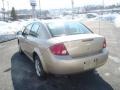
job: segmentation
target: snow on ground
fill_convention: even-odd
[[[23,20],[21,21],[7,22],[0,21],[0,43],[6,41],[11,40],[16,38],[16,34],[15,36],[16,32],[17,32],[21,30],[24,25],[24,23],[25,23],[27,22]]]
[[[78,20],[82,22],[87,21],[91,21],[100,20],[98,19],[105,21],[110,21],[110,22],[115,24],[116,27],[120,27],[120,14],[114,13],[116,14],[110,14],[98,15],[94,13],[89,13],[91,14],[83,14],[75,15],[74,18],[76,20]],[[16,21],[12,22],[6,22],[0,21],[0,35],[17,34],[15,33],[19,31],[23,28],[22,27],[26,25],[26,23],[30,22],[30,21],[34,19],[31,19],[27,21],[23,20]],[[67,15],[65,16],[61,16],[60,19],[66,19],[64,20],[68,19],[66,20],[71,19],[72,19],[72,16],[71,15]],[[91,17],[92,15],[92,19]]]
[[[0,35],[3,35],[14,34],[19,31],[20,31],[22,27],[26,25],[26,23],[31,21],[32,20],[33,22],[33,19],[29,19],[28,21],[22,20],[11,22],[6,22],[0,21]],[[76,15],[75,14],[74,19],[78,20],[82,22],[83,21],[91,20],[94,18],[89,18],[88,19],[87,14],[78,14],[80,15]],[[72,19],[72,16],[71,15],[67,15],[65,16],[61,16],[60,19],[62,19],[66,20],[67,18],[67,20]]]
[[[104,14],[99,16],[98,18],[99,18],[103,21],[108,21],[112,23],[114,23],[114,20],[120,15],[116,13],[112,13],[114,14]]]
[[[18,30],[19,32],[22,27],[24,22],[27,22],[25,21],[18,21],[10,22],[6,22],[0,21],[0,35],[14,34],[15,34]]]
[[[7,23],[2,21],[0,21],[0,26],[4,26],[8,24]]]
[[[75,15],[73,16],[74,20],[79,20],[81,22],[92,21],[97,20],[95,19],[99,16],[97,14],[89,13],[87,14],[81,14]],[[59,19],[67,20],[71,20],[72,19],[72,15],[67,15],[65,16],[59,16]],[[92,17],[91,18],[91,16],[92,16]]]

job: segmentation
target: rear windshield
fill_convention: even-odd
[[[53,37],[61,36],[72,35],[81,34],[85,34],[92,33],[87,27],[82,24],[78,22],[61,22],[63,23],[59,22],[57,23],[48,23],[47,25],[49,30]]]

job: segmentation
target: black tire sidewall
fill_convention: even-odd
[[[36,55],[35,58],[35,60],[38,60],[40,64],[39,63],[40,70],[41,68],[40,75],[40,76],[37,74],[37,71],[36,73],[38,77],[43,77],[45,76],[45,72],[44,71],[39,57]],[[35,69],[36,70],[36,66]],[[35,64],[36,64],[36,63],[35,62]]]

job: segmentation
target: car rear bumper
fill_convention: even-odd
[[[103,52],[92,56],[76,58],[72,58],[71,60],[67,60],[61,59],[63,60],[57,60],[56,58],[52,58],[52,60],[49,64],[48,67],[49,65],[48,69],[49,73],[58,74],[71,74],[83,72],[89,70],[100,67],[101,66],[105,64],[108,58],[108,51],[109,50],[105,49],[102,51]]]

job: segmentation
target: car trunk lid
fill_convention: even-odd
[[[57,43],[64,43],[65,46],[70,56],[73,57],[86,56],[84,55],[94,54],[99,52],[103,49],[104,37],[101,36],[96,34],[81,34],[77,35],[73,35],[58,37],[51,39],[52,42]]]

